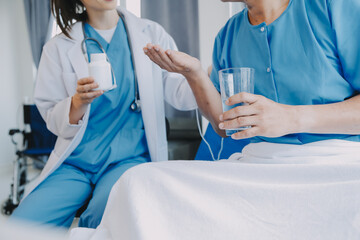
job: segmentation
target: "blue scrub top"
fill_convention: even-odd
[[[258,25],[251,25],[248,19],[248,12],[246,8],[240,13],[231,18],[216,38],[213,55],[213,71],[210,77],[216,87],[220,92],[218,71],[225,68],[242,67],[250,67],[255,69],[255,94],[259,94],[279,103],[291,105],[314,105],[341,102],[358,94],[360,89],[360,0],[290,0],[288,7],[278,19],[269,25],[265,23]],[[360,141],[359,135],[316,134],[301,133],[288,135],[278,138],[271,138],[257,137],[250,140],[254,142],[264,141],[280,143],[300,144],[329,139],[341,139],[353,141]]]
[[[132,63],[131,54],[126,31],[122,20],[120,19],[110,43],[106,42],[90,24],[85,24],[85,31],[88,37],[94,38],[100,42],[107,54],[116,76],[117,88],[107,92],[94,100],[91,104],[91,108],[88,125],[82,140],[80,144],[66,161],[67,164],[70,164],[92,173],[97,173],[103,169],[108,165],[117,162],[137,158],[145,158],[150,161],[149,153],[145,135],[144,125],[141,114],[131,111],[130,106],[135,98],[135,92],[134,69]],[[99,46],[92,41],[86,41],[87,50],[89,55],[92,53],[101,53]]]

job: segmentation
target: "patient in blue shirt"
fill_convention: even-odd
[[[194,92],[200,109],[204,116],[208,118],[217,133],[225,137],[224,130],[252,125],[252,128],[233,134],[232,139],[249,139],[253,142],[269,142],[289,144],[302,144],[331,139],[339,139],[351,141],[360,141],[360,96],[358,96],[360,89],[360,23],[359,18],[360,2],[356,0],[341,1],[337,0],[280,0],[262,1],[248,0],[244,10],[230,19],[216,37],[213,54],[213,68],[210,79],[202,69],[199,61],[183,53],[162,49],[158,46],[149,44],[144,50],[150,59],[165,69],[183,74],[187,79]],[[223,114],[221,104],[218,71],[225,68],[251,67],[255,69],[255,94],[240,93],[230,98],[227,104],[232,105],[246,102],[249,106],[239,106]]]

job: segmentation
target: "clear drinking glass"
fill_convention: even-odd
[[[226,105],[225,102],[228,98],[241,92],[254,93],[254,78],[255,70],[252,68],[230,68],[228,69],[220,70],[219,73],[220,84],[222,104],[223,108],[223,112],[228,111],[235,107],[244,105],[246,103],[241,103],[231,106]],[[247,127],[242,127],[234,129],[226,130],[226,135],[229,136],[237,132],[250,128],[252,126],[245,126]]]

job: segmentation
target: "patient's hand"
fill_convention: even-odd
[[[260,136],[273,138],[296,132],[298,120],[297,119],[296,108],[293,106],[280,104],[262,96],[243,92],[229,98],[226,104],[230,106],[240,103],[246,103],[249,105],[238,106],[220,115],[220,121],[219,128],[225,130],[249,126],[253,126],[250,129],[244,130],[230,136],[234,139],[242,139]]]
[[[182,74],[186,77],[193,77],[199,74],[203,71],[199,60],[185,53],[172,50],[164,50],[158,45],[149,44],[143,49],[145,53],[152,61],[158,65],[163,69],[169,72],[173,72]]]

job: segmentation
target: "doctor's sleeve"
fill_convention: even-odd
[[[332,27],[335,33],[338,53],[342,66],[345,79],[353,86],[353,88],[360,92],[360,0],[329,0],[329,11]]]
[[[186,79],[183,75],[175,73],[171,73],[163,70],[162,75],[164,89],[164,97],[166,102],[167,102],[175,108],[179,110],[186,111],[193,110],[197,108],[196,100],[190,87]],[[178,50],[175,42],[171,36],[159,25],[157,23],[157,43],[164,49]]]
[[[75,125],[69,124],[69,115],[71,103],[71,96],[68,96],[62,76],[62,69],[59,64],[58,51],[54,44],[50,41],[44,48],[41,58],[36,81],[34,96],[34,100],[37,107],[47,125],[47,128],[53,133],[59,137],[66,138],[73,138],[80,128],[81,124]]]

